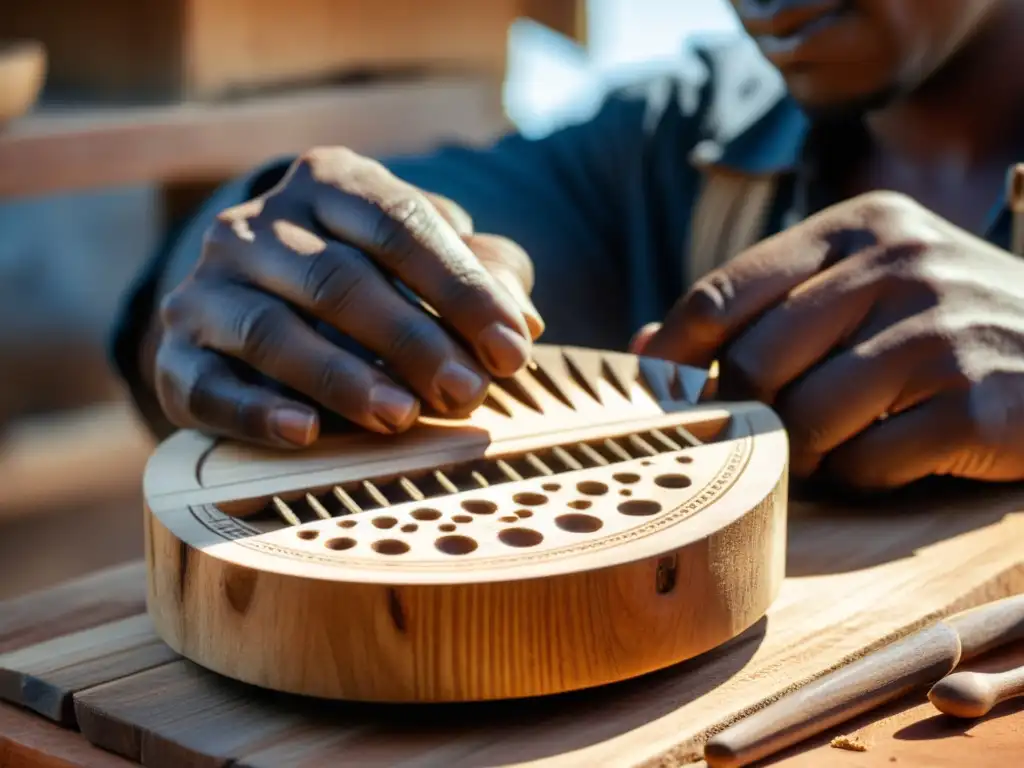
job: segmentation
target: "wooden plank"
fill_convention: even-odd
[[[79,110],[73,109],[41,109],[38,113],[12,122],[0,135],[0,197],[48,194],[96,187],[165,181],[225,179],[249,170],[277,156],[295,154],[320,145],[341,144],[368,155],[424,151],[438,142],[451,140],[469,144],[489,141],[509,126],[502,112],[500,80],[484,76],[454,76],[343,86],[213,104],[189,103],[170,106]]]
[[[153,766],[181,764],[258,768],[285,763],[301,768],[337,763],[342,754],[347,765],[439,765],[448,768],[517,763],[544,766],[678,766],[698,759],[706,737],[731,722],[828,671],[942,616],[984,601],[1024,591],[1024,512],[1024,494],[1020,489],[1003,493],[975,491],[964,499],[946,493],[944,503],[901,501],[876,514],[830,505],[822,511],[794,505],[790,523],[790,575],[768,617],[732,645],[672,669],[606,688],[534,701],[446,707],[374,707],[305,702],[263,692],[212,675],[182,661],[80,693],[75,698],[82,731],[97,743]]]
[[[145,612],[146,571],[144,562],[136,561],[73,581],[56,588],[29,594],[0,603],[0,654],[126,617]]]
[[[309,82],[353,72],[392,70],[412,67],[500,72],[506,63],[507,30],[519,9],[519,0],[431,0],[430,4],[415,0],[293,0],[285,5],[276,0],[164,0],[156,6],[124,0],[94,0],[85,4],[72,0],[37,0],[6,5],[4,16],[4,37],[11,39],[26,38],[39,40],[49,49],[49,87],[89,98],[214,98],[244,89]]]
[[[62,728],[34,715],[7,705],[0,704],[0,768],[130,768],[137,765],[118,756],[95,747],[79,733]]]
[[[198,768],[226,766],[237,754],[257,744],[273,743],[274,738],[294,728],[300,728],[310,711],[309,705],[294,699],[267,694],[209,673],[186,661],[177,661],[75,695],[75,707],[80,728],[92,743],[148,766],[192,766]]]
[[[148,615],[142,614],[61,637],[0,656],[0,699],[32,710],[62,725],[76,727],[72,695],[76,692],[131,675],[179,659],[178,655],[158,638]]]

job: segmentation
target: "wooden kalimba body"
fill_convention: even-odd
[[[182,431],[158,448],[145,473],[148,607],[159,634],[176,652],[220,674],[271,689],[326,698],[388,702],[470,701],[550,694],[621,681],[689,659],[727,642],[760,620],[777,594],[784,575],[788,444],[781,423],[770,409],[756,403],[696,404],[703,373],[657,360],[596,350],[538,345],[528,370],[492,385],[487,401],[466,420],[425,418],[402,436],[382,436],[361,432],[332,436],[303,452],[275,452]]]

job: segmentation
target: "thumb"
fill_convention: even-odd
[[[653,322],[645,325],[634,335],[629,344],[629,352],[636,355],[643,355],[650,341],[661,327],[661,323]]]

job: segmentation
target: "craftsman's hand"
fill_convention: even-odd
[[[775,407],[789,429],[793,475],[805,478],[813,475],[870,491],[898,486],[935,474],[995,482],[1024,479],[1024,262],[967,233],[906,198],[893,193],[872,193],[837,205],[753,247],[702,279],[678,302],[658,331],[646,330],[637,344],[647,354],[699,366],[719,362],[719,392],[722,397],[758,399]]]
[[[424,404],[441,415],[463,415],[481,402],[490,376],[510,376],[524,365],[543,324],[528,297],[533,281],[532,265],[522,249],[503,238],[473,233],[470,217],[455,204],[399,180],[377,163],[341,148],[313,150],[296,161],[279,185],[262,197],[223,213],[207,234],[201,259],[192,274],[162,302],[152,383],[167,417],[176,425],[274,446],[303,446],[312,442],[320,430],[317,410],[276,390],[295,392],[317,406],[379,433],[399,432],[411,426]],[[331,325],[382,361],[379,367],[341,349],[312,328],[314,320]],[[396,278],[436,312],[436,317],[406,298],[388,278]],[[260,386],[252,373],[261,373],[284,387]]]

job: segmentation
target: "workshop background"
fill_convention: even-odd
[[[685,66],[684,43],[695,34],[729,33],[737,25],[723,0],[389,0],[168,0],[154,5],[120,0],[11,0],[0,19],[0,599],[142,555],[141,472],[152,445],[135,420],[107,363],[105,342],[120,296],[163,232],[222,180],[276,155],[326,143],[344,144],[371,155],[424,150],[444,139],[487,142],[512,124],[530,135],[542,135],[566,120],[584,119],[609,86],[663,67]]]

